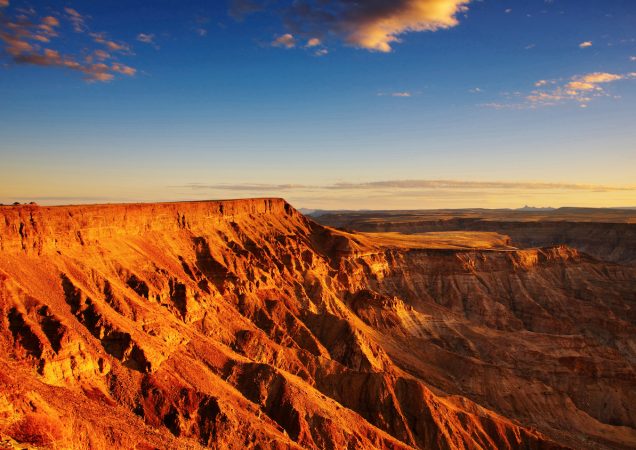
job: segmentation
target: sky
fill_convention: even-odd
[[[328,209],[514,208],[524,206],[636,206],[636,2],[632,0],[269,0],[156,0],[42,1],[0,0],[0,203],[36,201],[41,204],[168,201],[281,196],[297,207]]]

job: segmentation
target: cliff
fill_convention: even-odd
[[[625,218],[609,214],[605,219],[597,209],[592,220],[583,221],[581,216],[586,210],[574,209],[578,213],[553,217],[546,213],[537,218],[537,214],[518,212],[507,217],[500,213],[494,212],[474,213],[467,217],[460,217],[469,214],[460,212],[447,212],[443,214],[431,212],[406,212],[396,219],[393,215],[373,212],[353,214],[341,213],[325,214],[316,218],[321,224],[364,232],[380,232],[419,233],[460,231],[493,232],[509,236],[513,244],[523,247],[538,247],[560,245],[571,246],[600,260],[624,264],[636,265],[636,224],[633,211],[629,211]],[[551,213],[556,214],[561,210]]]
[[[403,242],[393,245],[384,240],[323,227],[302,216],[281,198],[210,202],[56,207],[0,207],[0,441],[6,446],[52,448],[239,448],[482,449],[630,448],[636,446],[634,311],[636,270],[598,261],[565,246],[515,251],[502,241],[487,249]]]

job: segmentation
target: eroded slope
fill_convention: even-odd
[[[636,444],[634,398],[634,269],[595,261],[565,247],[537,250],[472,250],[409,248],[402,240],[398,246],[318,226],[278,199],[168,204],[0,208],[0,304],[3,314],[0,337],[0,434],[5,441],[61,448],[393,448],[629,448]]]

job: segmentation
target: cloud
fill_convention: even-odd
[[[296,45],[296,40],[292,34],[287,33],[282,35],[278,37],[272,42],[272,46],[279,47],[283,47],[289,49],[294,48]]]
[[[554,206],[571,204],[592,205],[628,204],[634,197],[636,186],[617,186],[563,183],[450,180],[391,180],[385,181],[328,183],[315,185],[309,184],[216,183],[211,184],[197,183],[170,187],[180,198],[187,199],[274,197],[282,197],[299,206],[329,209],[375,209],[382,208],[401,209],[486,207],[517,207],[526,204],[550,204]]]
[[[539,182],[481,181],[453,180],[434,180],[423,179],[419,180],[396,180],[361,182],[341,182],[322,185],[241,183],[235,184],[228,183],[210,184],[193,183],[178,187],[196,190],[212,190],[261,192],[283,192],[304,190],[319,191],[335,191],[354,190],[358,191],[383,190],[462,190],[471,189],[488,190],[492,189],[499,190],[549,190],[572,191],[636,191],[636,185],[630,186],[620,186],[589,184]]]
[[[586,41],[579,44],[580,49],[581,48],[586,48],[594,46],[592,45],[594,44],[590,41]]]
[[[102,60],[106,60],[111,58],[111,55],[107,52],[103,50],[99,49],[97,50],[95,50],[93,54],[96,58]]]
[[[329,53],[328,49],[322,48],[323,49],[319,49],[314,52],[314,55],[319,57],[321,56],[325,56]]]
[[[131,67],[118,63],[113,63],[111,66],[111,70],[118,73],[129,76],[133,76],[136,74],[137,70]]]
[[[593,73],[579,77],[579,80],[586,83],[596,84],[607,83],[624,79],[627,76],[608,73],[601,72]]]
[[[211,21],[210,17],[203,15],[197,15],[194,19],[194,25],[193,29],[194,33],[201,37],[206,37],[208,34],[208,25]]]
[[[411,92],[407,91],[395,91],[393,92],[379,92],[378,91],[377,96],[382,97],[386,96],[398,98],[409,98],[415,95]]]
[[[632,56],[631,55],[630,60],[636,62],[636,56]]]
[[[485,181],[445,180],[391,180],[389,181],[379,181],[360,183],[337,183],[327,188],[330,189],[369,189],[382,188],[405,189],[516,189],[539,190],[553,189],[564,190],[580,190],[584,191],[603,190],[636,190],[636,186],[615,186],[565,183],[527,182]]]
[[[78,33],[82,33],[87,31],[88,29],[85,18],[75,9],[66,7],[64,10],[66,13],[70,22],[72,23],[74,31]]]
[[[90,33],[90,36],[93,38],[94,42],[104,45],[108,49],[113,52],[117,52],[126,54],[130,54],[131,50],[127,44],[110,40],[106,38],[106,33]]]
[[[4,43],[6,52],[12,57],[27,54],[36,51],[40,43],[48,43],[50,40],[58,35],[56,28],[60,25],[59,20],[51,16],[47,16],[39,19],[20,14],[19,18],[13,19],[0,15],[0,40]]]
[[[42,19],[42,23],[41,27],[47,27],[47,29],[51,29],[55,27],[59,27],[60,23],[58,19],[52,16],[47,16]]]
[[[606,86],[617,81],[636,79],[636,74],[632,73],[624,74],[619,74],[604,72],[594,72],[587,74],[574,76],[565,80],[540,80],[534,83],[535,89],[528,94],[518,92],[507,96],[512,100],[508,102],[495,102],[483,105],[495,109],[512,109],[533,108],[545,106],[553,106],[568,103],[578,103],[580,107],[586,108],[590,102],[596,98],[610,96]]]
[[[37,12],[32,8],[28,10],[21,9],[12,15],[0,14],[0,43],[4,45],[4,50],[14,64],[61,68],[82,73],[86,81],[93,82],[104,82],[111,81],[117,74],[132,76],[137,72],[133,68],[118,62],[107,63],[113,58],[111,54],[101,49],[90,50],[91,37],[95,42],[103,43],[111,50],[121,52],[130,50],[126,44],[109,45],[111,41],[106,40],[103,33],[91,33],[82,46],[82,51],[81,55],[63,54],[56,46],[56,40],[65,28],[59,18],[66,19],[74,31],[83,33],[88,30],[83,16],[75,10],[70,8],[65,8],[63,13],[58,12],[42,17],[38,17]]]
[[[229,14],[236,20],[241,20],[247,15],[255,13],[263,10],[264,6],[260,4],[260,2],[256,0],[232,0],[230,4],[230,9]]]
[[[0,0],[0,8],[8,7],[9,5],[9,0]]]
[[[310,38],[307,42],[306,47],[311,48],[311,47],[315,47],[321,45],[322,42],[321,39],[317,38]]]
[[[155,41],[155,35],[150,33],[139,33],[136,38],[136,40],[145,44],[151,45],[153,47],[158,50],[160,48],[158,44]]]
[[[136,39],[141,42],[149,44],[155,43],[154,42],[155,35],[153,34],[139,33]]]
[[[536,104],[552,104],[567,101],[575,101],[586,105],[592,98],[606,95],[605,88],[601,85],[625,79],[627,76],[602,72],[597,72],[574,77],[569,81],[563,85],[559,85],[554,89],[547,91],[534,91],[527,97],[530,102]]]
[[[111,69],[107,65],[102,63],[90,64],[82,64],[69,57],[62,56],[58,51],[50,49],[45,49],[40,53],[24,53],[14,56],[14,62],[21,64],[28,64],[46,67],[59,67],[81,72],[85,74],[85,78],[89,81],[109,81],[115,77],[110,71]]]
[[[471,0],[376,0],[361,2],[356,2],[349,0],[286,0],[281,2],[275,10],[283,18],[289,34],[319,38],[329,35],[337,36],[349,45],[373,51],[388,52],[392,50],[392,45],[400,41],[400,36],[409,32],[435,31],[450,28],[458,25],[457,15],[466,11]],[[265,0],[257,1],[234,0],[231,11],[239,10],[246,11],[246,3],[254,10],[264,9]]]

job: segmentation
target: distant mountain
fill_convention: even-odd
[[[552,207],[536,207],[525,205],[525,206],[521,208],[517,208],[516,211],[523,211],[530,212],[534,211],[538,212],[553,211],[556,209]]]

